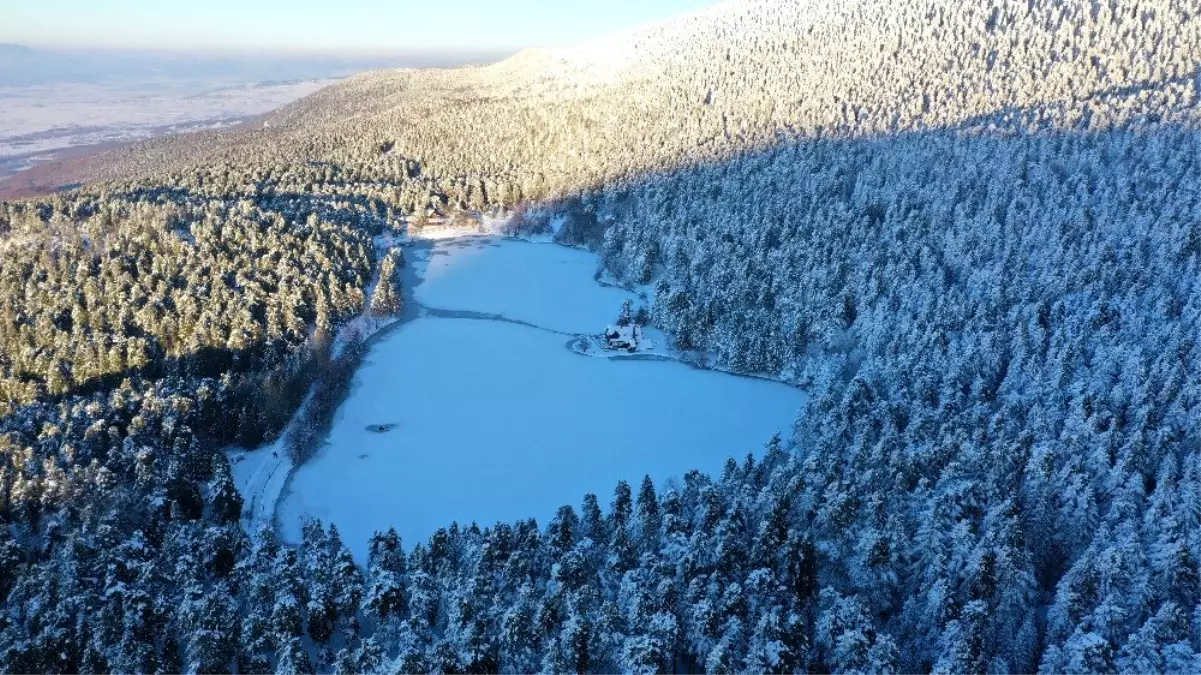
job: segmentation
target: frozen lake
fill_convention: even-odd
[[[335,416],[327,444],[294,474],[278,508],[284,538],[298,542],[303,517],[317,517],[336,524],[359,562],[365,562],[367,541],[374,531],[394,526],[410,546],[453,522],[486,524],[535,517],[543,526],[561,504],[579,505],[585,492],[595,492],[607,505],[618,479],[636,484],[647,473],[658,482],[694,469],[719,473],[728,457],[759,451],[774,432],[788,430],[805,397],[802,391],[778,383],[701,370],[673,361],[616,360],[578,355],[565,347],[569,338],[557,332],[497,320],[423,317],[407,322],[374,345],[357,374],[350,395]],[[411,260],[425,280],[416,290],[416,299],[430,307],[497,314],[563,332],[596,332],[615,317],[626,291],[603,287],[592,280],[595,256],[555,245],[492,239],[436,241],[425,259]]]

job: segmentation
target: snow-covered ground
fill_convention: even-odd
[[[365,562],[367,540],[375,530],[395,526],[410,545],[423,541],[438,527],[475,521],[483,525],[535,516],[543,525],[561,504],[577,505],[585,492],[595,492],[607,502],[617,480],[638,481],[647,473],[658,481],[694,468],[719,472],[727,457],[760,450],[771,434],[788,428],[805,399],[803,392],[782,384],[696,369],[677,362],[583,358],[567,348],[567,333],[596,333],[613,320],[629,293],[593,282],[594,255],[548,244],[474,237],[429,242],[428,258],[411,248],[410,264],[426,278],[414,289],[418,301],[440,309],[499,315],[538,326],[469,318],[418,318],[403,325],[373,346],[356,376],[350,396],[336,414],[327,444],[311,461],[296,469],[278,508],[284,539],[297,542],[303,518],[315,516],[336,524],[359,562]]]
[[[227,452],[231,465],[231,472],[236,486],[243,497],[243,526],[250,534],[256,534],[263,529],[272,527],[277,503],[293,467],[293,462],[284,447],[282,434],[280,439],[270,445],[250,451],[240,448],[233,448]]]

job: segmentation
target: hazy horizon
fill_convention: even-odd
[[[105,45],[66,45],[28,41],[0,40],[0,49],[15,49],[41,53],[70,54],[140,55],[169,56],[185,58],[268,58],[292,60],[353,60],[423,58],[443,58],[450,60],[460,57],[483,58],[490,57],[503,59],[520,51],[524,48],[427,48],[321,51],[298,48],[206,47],[135,46]]]
[[[379,0],[348,0],[335,8],[308,0],[289,2],[270,0],[248,4],[230,0],[204,2],[157,3],[150,0],[121,0],[104,4],[75,0],[48,0],[37,4],[10,7],[0,31],[0,42],[50,50],[100,50],[275,54],[360,57],[404,54],[509,53],[532,47],[557,47],[663,20],[713,4],[712,0],[662,0],[651,4],[637,0],[615,0],[601,5],[520,0],[510,3],[491,3],[484,0],[449,0],[440,3],[386,2]]]
[[[510,55],[512,51],[456,49],[405,50],[376,54],[327,54],[261,50],[101,47],[51,47],[0,41],[0,97],[6,113],[0,119],[0,179],[76,152],[92,152],[105,147],[172,133],[223,128],[270,111],[358,72],[398,67],[452,67],[496,61]]]

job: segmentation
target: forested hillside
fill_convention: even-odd
[[[559,52],[528,52],[487,68],[367,73],[274,113],[265,128],[162,139],[103,157],[104,184],[0,208],[0,670],[12,672],[532,672],[1198,672],[1201,664],[1201,17],[1189,1],[733,2],[662,25]],[[676,485],[618,485],[611,501],[587,495],[549,523],[453,524],[424,543],[377,535],[367,569],[357,568],[336,532],[313,523],[299,549],[241,531],[239,498],[222,447],[274,437],[329,362],[332,331],[367,308],[367,286],[385,260],[371,239],[430,213],[465,219],[498,207],[526,213],[514,226],[539,230],[551,215],[567,217],[560,241],[594,248],[613,278],[654,287],[653,320],[682,348],[720,367],[781,377],[812,394],[789,445],[773,438],[762,460],[733,460],[720,478],[691,473]]]

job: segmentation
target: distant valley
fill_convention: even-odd
[[[0,87],[0,104],[6,111],[0,122],[0,197],[11,196],[25,186],[26,192],[35,193],[40,183],[24,181],[13,175],[41,165],[152,137],[206,129],[220,129],[244,122],[338,81],[332,78],[281,82],[239,82],[167,81],[156,85],[132,84],[62,84],[21,87]],[[55,188],[52,177],[49,184],[41,184],[46,190]]]
[[[0,45],[0,199],[47,193],[73,181],[61,177],[85,157],[142,139],[201,130],[215,130],[242,124],[358,72],[389,66],[449,65],[500,58],[501,54],[488,53],[451,55],[421,54],[365,58],[263,56],[252,54],[204,54],[33,49],[17,45]]]

